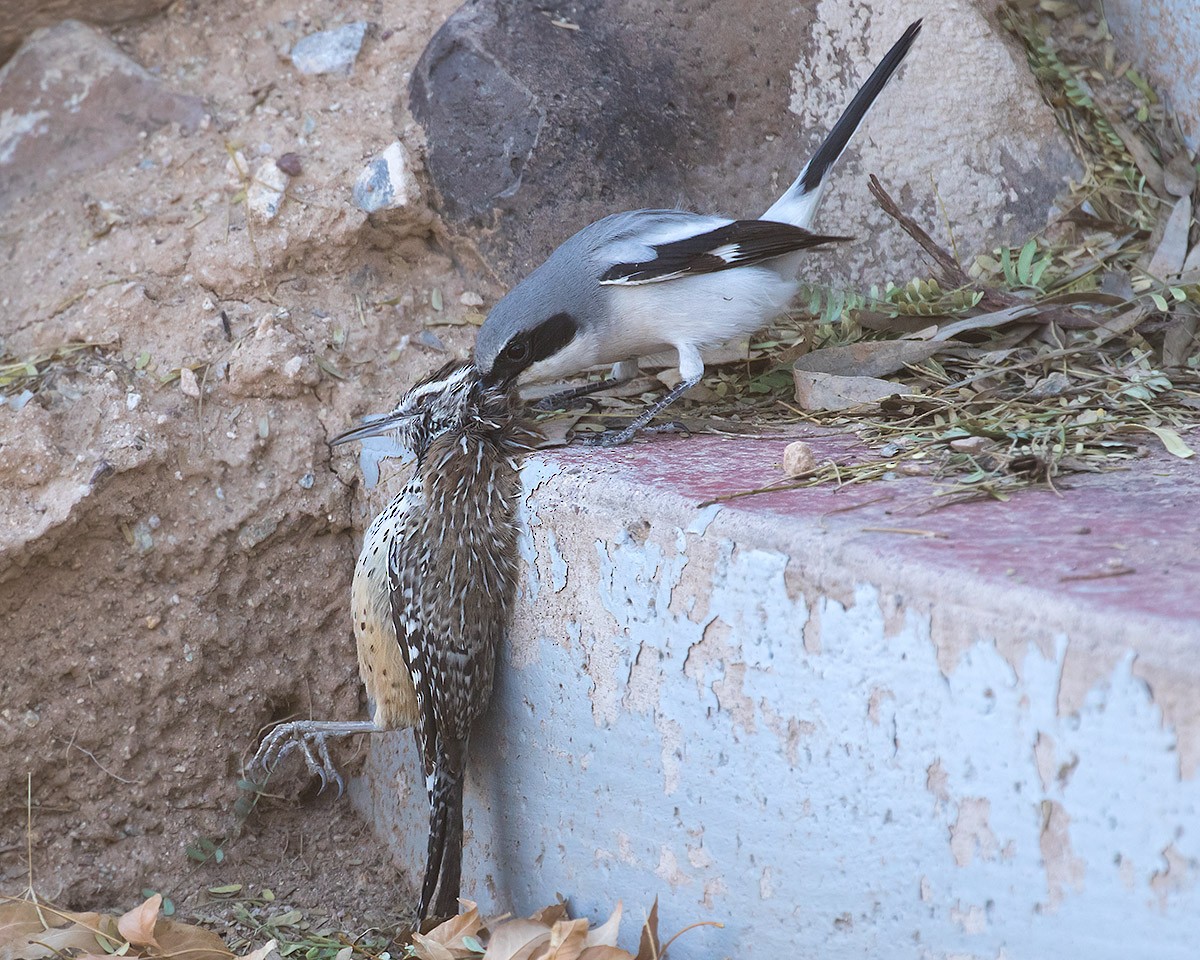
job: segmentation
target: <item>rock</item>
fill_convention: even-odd
[[[1103,7],[1118,47],[1158,89],[1166,94],[1168,105],[1176,114],[1189,146],[1194,150],[1200,149],[1200,72],[1200,10],[1194,0],[1109,0]]]
[[[0,65],[5,62],[24,38],[37,29],[53,25],[67,19],[77,19],[97,24],[112,25],[128,20],[150,16],[170,5],[171,0],[0,0]]]
[[[473,240],[502,278],[515,281],[587,221],[626,208],[679,205],[703,212],[757,217],[790,182],[879,58],[901,34],[912,11],[880,0],[828,0],[822,4],[769,0],[741,7],[733,18],[726,5],[685,0],[625,0],[621,4],[528,4],[515,0],[475,0],[462,6],[433,37],[411,77],[410,108],[427,132],[429,177],[440,195],[444,218]],[[813,277],[862,284],[927,273],[916,247],[870,200],[865,175],[875,170],[923,224],[952,223],[958,248],[966,254],[1040,229],[1065,177],[1080,168],[1020,55],[972,2],[949,0],[926,25],[904,68],[885,92],[837,168],[816,226],[860,238],[842,250],[813,256]],[[929,171],[935,171],[940,203],[931,186]]]
[[[793,441],[785,447],[782,466],[785,475],[791,478],[801,477],[816,469],[817,463],[815,454],[811,445],[803,441]]]
[[[367,22],[356,21],[335,29],[310,34],[297,42],[292,49],[291,56],[294,66],[302,73],[310,75],[332,73],[348,74],[360,51],[367,27]]]
[[[175,93],[94,29],[76,21],[66,21],[57,26],[35,32],[0,71],[0,211],[6,208],[16,196],[46,189],[70,190],[73,175],[101,167],[137,144],[140,137],[169,123],[178,123],[184,131],[194,130],[206,115],[201,99]]]
[[[263,161],[256,169],[250,185],[247,190],[247,203],[251,213],[258,221],[267,222],[277,216],[291,178],[277,164],[274,160],[268,159]]]
[[[186,396],[193,398],[199,398],[201,395],[201,389],[197,378],[193,370],[185,366],[180,368],[180,374],[179,383],[181,392]]]
[[[388,209],[401,209],[419,203],[421,194],[420,187],[412,171],[412,164],[402,143],[396,141],[371,160],[360,174],[353,188],[353,203],[368,214]]]
[[[297,335],[268,317],[259,323],[254,335],[239,342],[232,353],[229,370],[229,392],[236,397],[265,397],[294,398],[320,381],[320,372],[310,351]]]

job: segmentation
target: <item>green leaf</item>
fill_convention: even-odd
[[[208,892],[213,895],[220,896],[226,896],[238,893],[242,890],[242,883],[233,883],[217,886],[209,887]]]
[[[1147,430],[1159,437],[1167,451],[1173,455],[1182,459],[1186,459],[1194,456],[1194,451],[1189,447],[1175,430],[1165,427],[1157,427],[1145,425],[1139,425],[1141,429]]]
[[[464,935],[462,938],[462,944],[470,951],[482,954],[485,953],[485,949],[475,937],[468,935]]]
[[[1169,308],[1167,301],[1160,293],[1152,293],[1151,298],[1158,310],[1164,313],[1168,312]]]
[[[1020,283],[1027,286],[1031,284],[1031,268],[1034,256],[1037,250],[1037,244],[1035,239],[1030,239],[1022,248],[1019,255],[1017,265],[1017,278]]]
[[[318,355],[314,357],[317,366],[323,371],[333,377],[340,380],[347,380],[346,376],[331,363]]]

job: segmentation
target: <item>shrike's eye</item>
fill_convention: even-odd
[[[504,349],[502,354],[505,359],[514,362],[523,362],[529,356],[529,346],[527,341],[522,338],[510,342]]]

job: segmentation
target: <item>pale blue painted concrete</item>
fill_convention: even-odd
[[[612,478],[586,479],[535,459],[528,467],[524,595],[488,722],[473,743],[468,805],[467,892],[488,911],[529,912],[566,893],[574,910],[600,920],[622,898],[628,912],[624,940],[634,946],[638,920],[657,893],[665,934],[704,918],[727,926],[694,931],[671,950],[677,960],[723,957],[972,957],[1184,960],[1200,950],[1200,781],[1181,778],[1177,739],[1146,684],[1132,673],[1133,649],[1096,671],[1078,704],[1064,708],[1069,657],[1099,655],[1098,631],[1118,632],[1119,624],[1070,619],[1048,601],[1035,611],[1024,596],[974,596],[950,582],[929,583],[899,565],[870,566],[829,543],[814,552],[812,530],[651,496]],[[425,806],[410,738],[374,745],[365,783],[355,784],[355,801],[375,819],[411,877],[419,876],[424,853]],[[951,611],[954,628],[938,635],[936,611]],[[997,646],[1023,630],[1032,640],[1022,647]],[[1200,629],[1173,639],[1196,643]]]

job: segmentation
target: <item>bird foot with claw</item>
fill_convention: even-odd
[[[322,791],[331,783],[336,784],[339,798],[344,791],[344,781],[333,762],[328,750],[328,736],[339,735],[340,731],[332,731],[315,721],[298,721],[278,725],[267,735],[249,766],[251,770],[259,769],[268,774],[290,753],[299,751],[311,773],[320,778]]]

